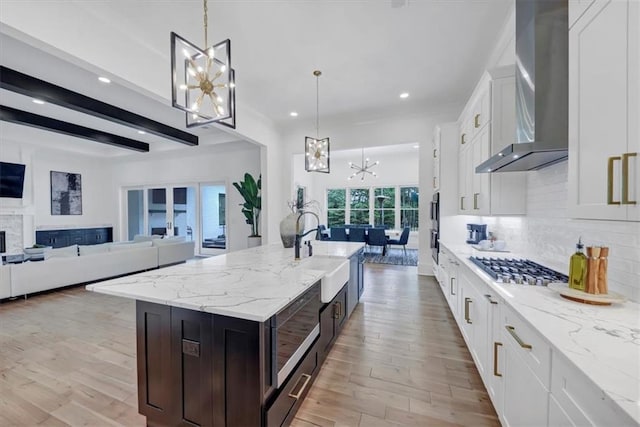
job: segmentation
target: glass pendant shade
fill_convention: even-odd
[[[172,32],[171,37],[172,95],[172,106],[186,112],[186,127],[202,126],[211,123],[218,123],[235,128],[235,74],[231,67],[231,55],[230,40],[228,39],[203,50],[187,40]]]
[[[329,138],[324,138],[322,139],[310,137],[305,137],[305,170],[309,172],[313,172],[330,173],[330,143]]]

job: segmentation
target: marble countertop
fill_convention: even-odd
[[[485,252],[478,251],[467,245],[453,244],[441,242],[445,247],[501,297],[513,309],[546,339],[553,348],[563,355],[588,377],[602,392],[621,407],[636,423],[640,423],[640,304],[629,301],[609,306],[594,306],[566,300],[559,295],[558,290],[565,285],[555,284],[545,287],[496,283],[490,276],[469,260],[469,256],[487,256]],[[524,258],[515,253],[492,253],[491,257]]]
[[[264,322],[280,310],[331,271],[337,268],[349,257],[363,247],[363,243],[313,241],[314,257],[295,261],[293,248],[286,249],[280,244],[266,245],[209,258],[196,260],[182,264],[91,284],[86,287],[90,291],[123,297],[256,321]],[[313,260],[317,257],[323,258],[322,262]],[[306,254],[306,246],[300,251]]]

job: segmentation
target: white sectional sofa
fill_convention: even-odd
[[[49,250],[44,261],[5,265],[0,272],[0,298],[14,297],[76,284],[90,282],[161,267],[186,261],[194,256],[194,242],[188,242],[178,238],[168,238],[166,239],[138,239],[133,242],[129,242],[84,246],[73,245],[68,247]],[[6,295],[5,277],[9,284],[10,295]]]

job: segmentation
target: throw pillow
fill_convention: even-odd
[[[70,246],[61,248],[51,249],[46,252],[46,258],[65,257],[74,257],[78,256],[78,246],[79,245],[75,244]]]

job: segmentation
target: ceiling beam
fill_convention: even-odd
[[[104,102],[22,73],[0,65],[0,87],[29,97],[41,99],[50,103],[107,120],[119,124],[137,129],[192,146],[198,145],[198,136],[189,133]]]
[[[149,152],[149,144],[139,141],[93,129],[58,120],[9,107],[0,105],[0,120],[23,125],[85,139],[140,152]]]

